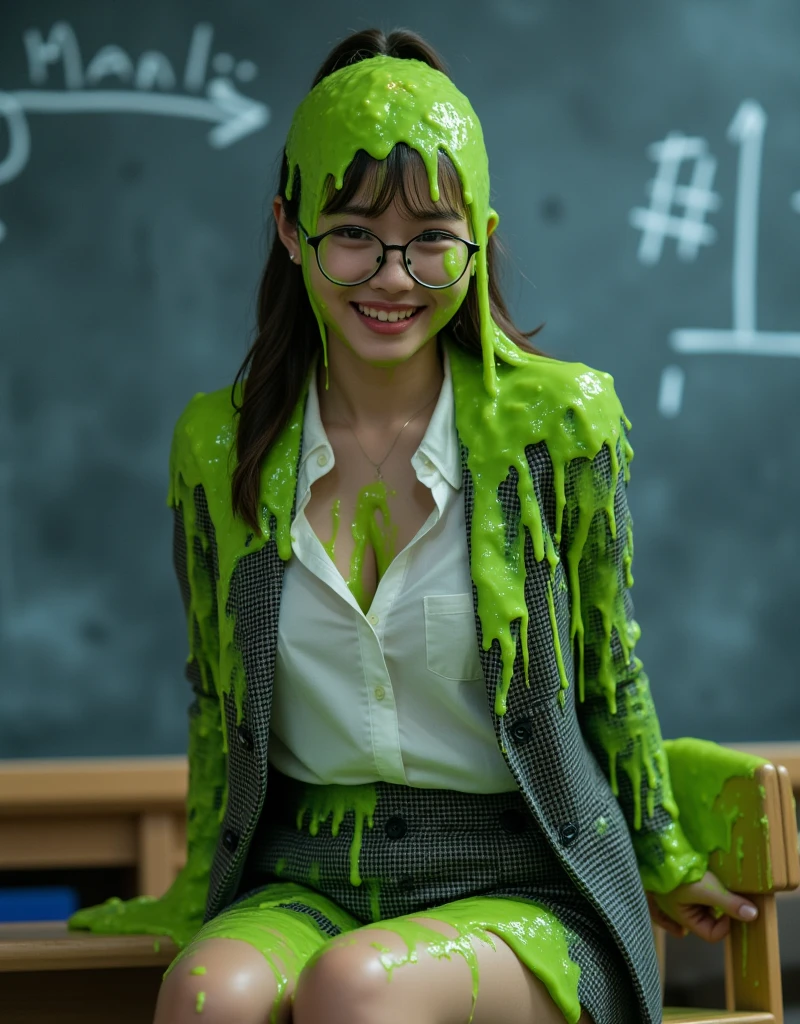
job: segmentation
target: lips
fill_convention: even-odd
[[[402,333],[408,329],[415,321],[420,312],[427,307],[417,307],[415,311],[411,316],[394,321],[380,320],[363,313],[358,308],[358,303],[351,302],[350,304],[359,320],[372,331],[376,333],[392,335]],[[369,306],[374,309],[382,309],[387,312],[411,308],[410,306],[387,308],[381,305]]]
[[[414,318],[423,307],[407,305],[401,306],[390,306],[378,303],[351,302],[351,304],[360,315],[365,316],[382,323],[403,321]],[[363,310],[369,310],[376,313],[381,313],[386,315],[386,319],[379,316],[372,316]],[[395,319],[390,319],[392,314],[404,314],[402,315],[397,315]],[[410,314],[407,311],[412,310]]]

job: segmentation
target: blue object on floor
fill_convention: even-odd
[[[76,889],[66,886],[45,886],[47,887],[0,888],[0,922],[53,921],[64,920],[79,908],[79,896]]]

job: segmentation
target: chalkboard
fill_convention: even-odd
[[[523,329],[547,321],[536,341],[548,352],[610,371],[631,421],[635,457],[629,494],[635,521],[634,597],[643,634],[638,650],[649,673],[665,736],[695,735],[723,741],[798,739],[800,698],[794,641],[799,584],[800,204],[800,7],[789,0],[673,0],[634,5],[617,0],[464,0],[457,6],[406,0],[398,16],[440,49],[482,119],[492,167],[493,204],[501,214],[500,234],[512,254],[506,272],[509,305]],[[387,23],[383,6],[344,2],[110,5],[86,0],[74,5],[6,4],[0,21],[0,757],[181,753],[186,741],[185,625],[171,562],[171,514],[166,506],[168,449],[174,422],[191,395],[228,385],[250,343],[278,163],[293,112],[328,49],[351,30]]]

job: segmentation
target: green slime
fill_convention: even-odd
[[[520,620],[525,686],[529,686],[523,543],[530,536],[535,558],[549,565],[548,608],[561,685],[561,708],[568,683],[555,617],[553,591],[563,535],[570,535],[564,554],[570,593],[570,641],[576,653],[579,700],[592,710],[605,703],[609,715],[584,715],[591,739],[608,753],[614,791],[618,766],[632,779],[636,803],[634,830],[641,828],[640,781],[647,779],[647,814],[653,814],[656,795],[673,820],[671,828],[635,846],[645,886],[663,893],[706,868],[681,831],[648,682],[633,654],[639,628],[625,620],[622,589],[631,582],[632,538],[627,526],[621,575],[612,559],[611,542],[617,535],[613,498],[619,482],[626,481],[632,452],[626,438],[627,422],[608,373],[524,353],[501,332],[490,316],[486,247],[488,228],[499,219],[489,204],[488,163],[480,125],[469,102],[446,77],[418,61],[374,57],[336,71],[317,85],[298,108],[287,141],[290,198],[295,168],[302,172],[301,221],[316,226],[330,175],[339,189],[345,172],[359,148],[380,161],[402,140],[416,150],[425,162],[432,200],[438,201],[438,152],[448,153],[458,171],[475,241],[480,245],[474,269],[481,323],[482,365],[457,347],[450,345],[457,426],[475,485],[471,572],[476,589],[485,650],[499,643],[503,675],[496,694],[495,713],[505,714],[515,652],[510,623]],[[200,919],[219,826],[227,803],[224,699],[232,694],[239,723],[246,689],[243,666],[233,640],[234,620],[226,613],[231,577],[238,561],[273,539],[283,561],[291,556],[290,524],[307,388],[303,390],[288,424],[262,463],[259,535],[231,512],[230,464],[235,452],[235,426],[228,387],[209,395],[196,394],[177,423],[171,455],[169,504],[183,510],[191,595],[187,618],[190,660],[198,663],[206,692],[219,702],[203,697],[190,728],[190,814],[187,865],[163,900],[108,903],[73,915],[71,926],[106,931],[158,931],[184,943]],[[554,530],[544,523],[524,451],[544,441],[553,466],[556,503]],[[218,616],[212,616],[213,581],[193,542],[206,554],[209,542],[195,521],[194,488],[203,486],[216,535],[220,575],[216,585]],[[496,489],[514,467],[524,530],[510,546]],[[326,367],[328,335],[309,280],[306,247],[301,247],[303,274],[320,330]],[[611,469],[608,487],[598,489],[591,463],[605,448]],[[553,919],[541,956],[566,944],[564,929]],[[611,641],[616,633],[625,654],[625,686],[619,685],[620,667],[612,664]],[[553,990],[563,1002],[572,986],[561,962]],[[595,649],[600,668],[587,679],[586,647]],[[619,725],[617,690],[623,691],[627,718]],[[579,567],[591,566],[590,582],[582,588]],[[567,492],[564,478],[573,467],[577,484]],[[222,791],[221,805],[215,811],[210,794]],[[220,928],[224,913],[201,930]],[[516,923],[520,908],[515,902],[509,911]],[[301,927],[292,914],[292,935]],[[566,1017],[578,1020],[573,1004]],[[269,942],[283,941],[274,931]]]
[[[625,437],[626,421],[609,376],[584,366],[535,357],[523,366],[497,366],[497,394],[487,395],[479,362],[449,342],[457,426],[475,485],[471,573],[475,584],[485,649],[497,640],[502,656],[502,678],[495,703],[498,716],[505,713],[515,651],[510,623],[520,618],[526,683],[529,687],[522,529],[514,545],[507,546],[503,511],[496,490],[514,466],[523,522],[537,559],[548,563],[551,593],[565,522],[569,523],[569,541],[565,554],[571,597],[570,635],[576,649],[580,700],[604,704],[618,725],[616,671],[608,653],[613,629],[630,652],[639,632],[625,622],[620,576],[611,562],[609,536],[615,536],[614,489],[626,476],[632,453]],[[238,561],[273,539],[282,560],[291,557],[290,529],[306,394],[304,390],[284,431],[263,461],[260,488],[260,535],[231,513],[229,472],[236,432],[228,387],[208,395],[196,394],[177,423],[172,451],[169,503],[182,508],[187,535],[187,570],[192,586],[187,618],[190,652],[216,701],[203,697],[190,734],[190,799],[201,811],[190,820],[187,866],[163,901],[118,903],[111,913],[93,907],[74,916],[73,926],[105,931],[157,931],[185,944],[201,922],[209,872],[226,800],[224,698],[232,695],[240,722],[246,685],[241,660],[233,641],[234,621],[226,612],[232,574]],[[658,791],[661,805],[677,819],[657,723],[645,675],[639,672],[634,685],[621,687],[627,715],[620,730],[597,728],[614,774],[620,764],[633,780],[648,779],[648,813]],[[644,886],[661,893],[702,875],[705,867],[674,819],[670,829],[635,847]],[[553,532],[542,519],[524,449],[543,440],[552,460],[556,494],[556,518]],[[205,552],[209,542],[194,519],[194,488],[203,486],[214,526],[218,552],[217,617],[212,616],[212,594],[207,565],[195,549]],[[612,470],[607,491],[598,490],[591,474],[591,462],[606,446]],[[598,646],[598,672],[588,679],[583,670],[586,643]],[[599,610],[600,634],[588,636],[584,625],[592,608]],[[583,588],[578,568],[584,557],[592,559],[591,583]],[[567,682],[550,600],[551,622],[564,690]],[[564,482],[569,467],[577,468],[577,484],[567,496]],[[213,810],[211,794],[215,787],[224,789],[220,809]],[[604,718],[595,714],[587,722],[589,729]]]
[[[549,910],[528,901],[505,901],[477,897],[458,901],[425,913],[427,917],[448,922],[456,928],[457,938],[450,939],[412,919],[412,915],[390,920],[381,919],[377,898],[372,903],[372,919],[379,927],[394,931],[406,940],[408,951],[399,959],[386,947],[376,942],[373,946],[381,951],[381,961],[390,976],[394,968],[418,960],[418,945],[426,945],[428,955],[450,957],[455,952],[465,957],[472,974],[472,1012],[474,1008],[478,989],[478,965],[471,939],[475,937],[495,948],[487,932],[493,932],[509,941],[526,964],[546,985],[568,1020],[576,1021],[581,1014],[576,989],[581,968],[567,956],[567,931]],[[307,785],[301,788],[295,825],[300,831],[308,815],[310,835],[317,835],[321,824],[330,818],[332,835],[337,836],[345,814],[353,814],[353,835],[350,851],[350,882],[354,887],[362,884],[359,862],[364,826],[373,827],[377,796],[374,784],[358,785]],[[367,880],[373,883],[377,895],[377,880]]]
[[[350,854],[350,883],[354,886],[360,885],[362,881],[358,866],[364,823],[372,828],[377,797],[374,785],[369,784],[361,786],[332,785],[328,786],[306,786],[297,813],[297,828],[301,830],[306,814],[309,814],[309,831],[312,836],[317,836],[321,824],[331,817],[331,835],[337,836],[345,814],[349,811],[354,814],[355,825]]]
[[[363,576],[367,551],[371,549],[375,554],[378,578],[382,578],[395,556],[397,528],[391,522],[386,487],[383,480],[375,480],[358,491],[352,526],[352,533],[355,543],[350,566],[350,575],[347,585],[363,612],[367,612],[373,598],[364,587]]]
[[[707,855],[717,851],[729,853],[731,849],[733,826],[742,813],[736,803],[728,804],[722,795],[725,784],[730,778],[739,777],[753,778],[756,769],[767,762],[763,758],[741,751],[722,747],[708,741],[687,737],[665,742],[673,788],[679,805],[681,822],[687,839],[696,850]],[[767,886],[772,886],[772,871],[768,853],[764,866],[759,851],[756,867],[759,887],[763,884],[765,869]],[[764,838],[764,850],[769,851],[769,821],[765,814],[756,820]],[[743,857],[743,838],[739,835],[735,851],[738,877],[741,882],[741,865]],[[759,786],[762,802],[765,796],[764,786]]]
[[[378,160],[384,160],[399,141],[407,144],[421,156],[427,171],[432,201],[439,201],[438,158],[440,150],[450,157],[460,177],[464,201],[470,212],[473,240],[481,247],[474,260],[480,318],[485,384],[490,394],[495,392],[495,356],[515,365],[524,363],[527,357],[497,327],[491,319],[486,248],[490,222],[494,228],[500,219],[491,207],[488,160],[480,122],[468,99],[448,77],[420,61],[377,56],[341,68],[320,81],[297,107],[287,139],[286,152],[289,170],[286,198],[292,199],[295,170],[299,168],[301,182],[300,221],[315,232],[326,197],[329,179],[340,190],[346,171],[359,149]],[[322,309],[310,281],[308,246],[301,246],[301,261],[308,294],[319,327],[325,365],[327,369],[327,335]]]
[[[372,597],[365,587],[364,576],[367,552],[371,549],[375,554],[378,578],[382,578],[396,554],[397,527],[392,524],[388,504],[388,494],[383,480],[377,480],[366,485],[358,491],[351,530],[355,543],[350,563],[349,574],[346,584],[365,614],[371,605]],[[321,543],[331,560],[335,562],[335,544],[340,524],[340,498],[336,498],[331,506],[332,526],[331,540]],[[379,512],[381,521],[376,517]]]
[[[478,955],[473,940],[497,949],[491,934],[501,937],[528,968],[541,980],[570,1024],[578,1021],[581,1011],[578,995],[579,966],[569,955],[569,944],[577,938],[547,909],[532,901],[475,897],[456,901],[428,912],[383,920],[379,919],[377,904],[373,904],[373,928],[397,934],[405,942],[406,950],[399,954],[378,937],[370,945],[377,951],[389,983],[396,969],[419,961],[421,955],[450,959],[455,955],[463,956],[472,978],[470,1022],[474,1013],[479,985]],[[276,980],[276,995],[269,1018],[276,1022],[279,1008],[289,986],[304,967],[310,967],[332,942],[309,916],[278,905],[300,901],[324,914],[345,933],[352,933],[363,926],[324,895],[296,883],[276,883],[219,914],[199,930],[191,944],[178,955],[164,974],[164,978],[203,950],[202,943],[209,938],[228,938],[247,942],[262,953]],[[322,786],[304,810],[312,810],[312,825],[331,816],[339,824],[347,810],[355,810],[362,823],[370,819],[374,786]],[[449,924],[456,932],[449,937],[419,921],[421,917]]]

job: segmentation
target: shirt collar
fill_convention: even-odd
[[[441,390],[430,421],[417,451],[412,458],[412,465],[419,470],[419,462],[426,466],[426,458],[455,490],[460,489],[462,482],[462,471],[460,445],[455,425],[455,409],[451,370],[447,348],[443,345],[443,364],[444,376]],[[332,468],[334,462],[333,451],[321,420],[317,384],[317,363],[315,362],[310,377],[303,429],[302,450],[298,486],[303,491]]]
[[[446,481],[456,490],[460,489],[462,482],[462,470],[460,445],[455,425],[455,410],[452,378],[447,348],[443,345],[443,361],[444,377],[439,397],[417,453],[412,461],[419,455],[430,460]]]

